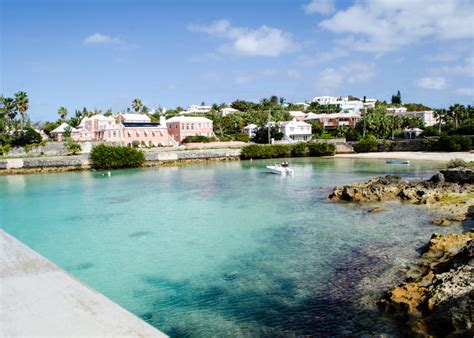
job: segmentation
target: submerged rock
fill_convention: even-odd
[[[433,224],[441,226],[450,226],[451,224],[450,220],[446,219],[436,219],[431,221],[431,224]]]
[[[367,211],[370,213],[378,213],[386,210],[384,209],[386,208],[380,207],[375,207]]]

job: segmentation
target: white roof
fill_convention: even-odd
[[[171,118],[165,121],[167,122],[165,123],[182,122],[180,123],[204,122],[213,122],[213,121],[207,118],[203,117],[199,117],[183,116],[175,116]]]
[[[151,122],[151,120],[147,115],[143,114],[125,113],[120,115],[125,122]]]
[[[256,124],[250,124],[248,125],[243,128],[244,130],[249,129],[254,129],[258,127]]]
[[[306,114],[304,112],[300,111],[289,111],[289,114],[292,116],[305,116]]]
[[[403,130],[406,132],[422,132],[423,130],[419,128],[407,128]]]
[[[222,108],[221,111],[230,112],[236,112],[240,111],[231,107],[225,107],[227,108]]]
[[[280,125],[285,126],[289,124],[295,125],[298,126],[311,126],[311,125],[305,122],[299,121],[297,121],[293,119],[292,121],[279,122]]]
[[[361,114],[354,112],[345,113],[343,112],[338,112],[340,113],[336,113],[326,114],[325,113],[319,114],[309,113],[306,118],[306,120],[316,119],[320,119],[324,118],[328,119],[341,118],[361,118]]]
[[[53,133],[64,133],[66,129],[67,128],[71,128],[71,131],[77,131],[77,129],[64,122],[63,123],[52,131],[50,132]]]

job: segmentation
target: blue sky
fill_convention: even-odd
[[[126,108],[134,98],[140,98],[149,108],[185,106],[192,104],[229,102],[236,99],[256,100],[271,95],[283,96],[289,101],[300,101],[323,95],[348,95],[373,97],[387,101],[399,89],[405,102],[420,102],[436,107],[444,107],[456,102],[474,104],[474,2],[470,0],[303,0],[220,1],[100,0],[1,0],[1,91],[6,97],[22,89],[28,93],[31,103],[30,114],[33,120],[56,119],[59,106],[65,106],[70,112],[83,107],[118,110]]]

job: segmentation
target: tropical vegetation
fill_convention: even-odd
[[[241,155],[241,159],[256,159],[275,158],[294,157],[317,156],[330,156],[335,154],[335,145],[328,143],[313,143],[299,142],[301,143],[287,144],[261,145],[249,145],[242,148]]]
[[[113,146],[101,144],[94,147],[91,152],[90,158],[94,167],[100,169],[127,168],[134,167],[138,167],[142,165],[145,161],[145,156],[143,152],[137,149],[132,148],[128,147],[117,146]]]

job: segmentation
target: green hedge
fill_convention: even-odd
[[[354,150],[359,153],[360,152],[371,152],[378,151],[378,146],[377,139],[374,135],[369,135],[360,139],[359,143],[354,145]]]
[[[251,145],[243,147],[241,153],[241,159],[260,159],[271,158],[294,157],[317,156],[330,156],[335,154],[335,145],[328,143],[308,143],[300,142],[302,143],[290,144],[264,145]]]
[[[145,157],[142,151],[128,147],[112,146],[101,144],[94,147],[91,152],[90,156],[92,163],[95,168],[103,169],[120,168],[138,167],[142,165],[145,161]]]
[[[456,151],[470,151],[472,148],[472,143],[471,139],[465,136],[457,135],[450,135],[442,134],[439,138],[437,142],[433,146],[433,150],[440,151],[449,151],[447,152]]]
[[[211,142],[211,139],[205,136],[199,135],[196,135],[192,136],[187,136],[187,137],[183,139],[182,143],[207,143]]]

